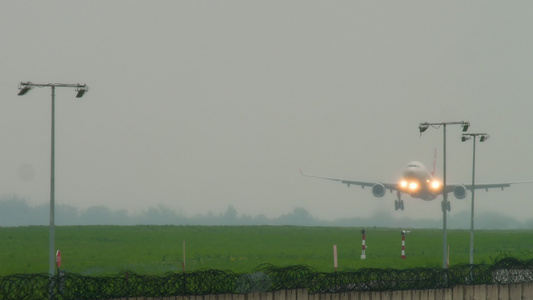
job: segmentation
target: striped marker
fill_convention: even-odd
[[[401,232],[402,238],[402,244],[401,255],[401,259],[405,259],[406,258],[405,253],[405,236],[406,232],[404,231]]]
[[[361,232],[362,234],[362,252],[361,259],[366,259],[366,255],[365,252],[366,248],[365,241],[366,232],[364,228]]]

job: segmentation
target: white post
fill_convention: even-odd
[[[334,264],[335,274],[337,271],[338,264],[337,257],[337,246],[335,245],[333,245],[334,259]]]

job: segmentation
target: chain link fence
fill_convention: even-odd
[[[448,269],[434,268],[392,269],[373,269],[369,268],[331,273],[318,272],[306,266],[275,267],[269,264],[260,265],[250,274],[237,274],[230,271],[209,270],[181,273],[169,273],[157,276],[142,275],[127,271],[116,275],[108,276],[85,276],[73,273],[63,273],[52,277],[47,274],[36,274],[12,275],[0,277],[0,299],[102,299],[136,297],[159,297],[184,295],[231,294],[295,289],[307,289],[311,294],[363,291],[415,290],[448,288],[458,285],[501,284],[516,284],[533,282],[533,259],[520,259],[502,254],[495,258],[492,265],[483,264],[475,265],[456,265]]]

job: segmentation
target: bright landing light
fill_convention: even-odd
[[[401,180],[403,181],[400,181],[400,188],[404,189],[408,189],[412,191],[416,190],[420,187],[419,186],[418,182],[414,181],[408,182],[410,181],[405,180]]]
[[[440,188],[441,187],[441,183],[440,182],[435,180],[436,181],[431,182],[431,187],[436,190]]]
[[[409,183],[409,189],[414,190],[416,190],[418,188],[418,184],[416,182],[413,182]]]

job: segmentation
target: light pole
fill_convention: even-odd
[[[469,133],[467,134],[463,134],[461,139],[463,143],[464,142],[470,139],[474,140],[473,141],[473,154],[472,173],[471,202],[471,219],[470,242],[470,258],[469,262],[472,266],[474,262],[474,202],[475,180],[475,160],[476,142],[476,138],[479,137],[480,142],[483,142],[489,138],[489,135],[485,133]]]
[[[51,87],[51,163],[50,186],[50,225],[49,248],[49,273],[52,277],[55,273],[55,248],[54,244],[55,240],[55,162],[55,87],[64,87],[75,88],[77,93],[75,97],[80,98],[88,91],[88,86],[85,84],[60,84],[62,83],[35,84],[31,82],[20,82],[19,91],[18,95],[20,96],[24,95],[34,87]]]
[[[437,128],[442,126],[443,130],[443,199],[442,203],[443,219],[443,268],[447,270],[447,226],[446,211],[451,209],[447,198],[446,173],[446,125],[460,125],[463,127],[462,131],[466,132],[471,123],[463,121],[460,122],[450,122],[430,123],[426,122],[420,123],[419,128],[420,134],[421,134],[430,127]]]

